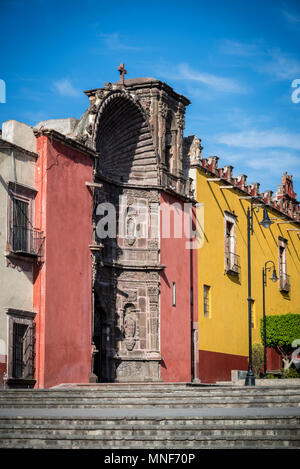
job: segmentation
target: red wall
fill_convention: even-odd
[[[248,370],[248,357],[222,353],[199,350],[199,377],[202,383],[214,383],[218,381],[231,381],[231,370]],[[281,370],[282,367],[280,355],[273,349],[267,348],[267,371]]]
[[[191,382],[191,323],[194,314],[197,315],[197,265],[196,250],[185,249],[187,240],[184,236],[181,238],[174,238],[173,223],[173,215],[171,218],[171,235],[170,239],[162,238],[162,216],[165,211],[164,205],[161,205],[161,264],[166,266],[161,275],[160,306],[160,329],[161,351],[163,359],[161,369],[161,377],[163,381],[176,382]],[[162,193],[160,203],[169,205],[178,202],[183,209],[183,203],[166,193]],[[172,306],[172,283],[176,282],[176,306]],[[194,306],[191,305],[191,286],[193,288]]]
[[[204,383],[214,383],[218,381],[231,381],[231,370],[248,370],[248,357],[241,356],[229,354],[199,350],[199,379]]]
[[[6,374],[7,370],[7,356],[5,355],[0,355],[0,388],[4,387],[4,375]]]
[[[267,355],[267,370],[270,371],[274,371],[281,370],[282,368],[282,361],[281,356],[277,353],[275,349],[269,348],[266,349]]]
[[[92,180],[92,161],[88,156],[66,145],[42,135],[37,140],[37,151],[39,155],[36,168],[36,187],[38,191],[35,208],[35,219],[36,227],[42,230],[45,236],[44,261],[41,268],[37,269],[34,287],[34,309],[37,313],[36,322],[36,371],[37,387],[43,388],[66,382],[88,382],[91,364],[91,255],[89,249],[92,237],[92,195],[84,182]]]

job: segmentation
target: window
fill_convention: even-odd
[[[8,377],[7,384],[13,387],[15,383],[21,386],[23,381],[25,385],[34,386],[34,335],[34,321],[35,313],[27,311],[13,309],[9,308],[7,311],[9,317],[8,338],[9,345],[8,356]]]
[[[20,322],[13,322],[13,346],[12,369],[12,378],[23,378],[23,372],[24,350],[23,345],[24,339],[28,334],[28,325],[19,323]]]
[[[287,273],[287,240],[279,236],[278,240],[278,244],[279,266],[279,286],[280,290],[284,292],[288,292],[290,289],[290,283],[289,276]]]
[[[29,215],[30,208],[29,207],[29,201],[20,199],[14,196],[12,200],[12,223],[11,240],[12,250],[15,252],[21,251],[26,252],[30,249],[29,244],[29,238],[28,233],[30,228]]]
[[[172,284],[172,306],[176,306],[176,284],[174,281]]]
[[[204,317],[210,317],[210,286],[206,285],[204,285],[203,295],[204,301]]]
[[[224,255],[225,271],[226,273],[235,274],[239,274],[239,257],[236,253],[236,223],[237,219],[235,214],[225,211],[224,216],[224,243],[225,257]]]
[[[27,255],[39,256],[41,255],[42,237],[42,233],[33,228],[33,215],[34,199],[36,192],[35,190],[19,184],[10,182],[9,185],[9,210],[8,219],[9,223],[8,232],[8,244],[10,248],[10,253],[16,255],[29,256]]]

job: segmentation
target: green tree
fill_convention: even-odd
[[[289,313],[289,314],[266,316],[266,346],[274,349],[281,355],[284,366],[284,370],[288,370],[292,363],[291,355],[293,351],[292,342],[297,339],[300,339],[300,314],[293,314]],[[260,325],[260,330],[262,341],[264,340],[263,327],[263,318],[261,318]]]

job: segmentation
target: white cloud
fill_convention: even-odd
[[[232,55],[242,57],[249,57],[257,55],[259,52],[259,48],[257,44],[250,44],[244,43],[237,41],[230,40],[224,39],[226,40],[223,40],[220,48],[221,52],[222,52],[228,55]]]
[[[250,129],[245,131],[229,133],[223,133],[213,137],[216,142],[234,147],[249,148],[255,149],[258,148],[272,148],[276,147],[281,148],[287,148],[296,150],[300,150],[300,143],[299,134],[292,133],[281,129],[265,130]]]
[[[202,72],[197,71],[191,68],[188,64],[184,63],[180,63],[174,67],[161,66],[157,68],[157,74],[165,79],[174,80],[183,80],[188,83],[201,84],[220,92],[237,93],[241,94],[247,92],[246,88],[234,79],[219,76],[214,74]]]
[[[22,112],[21,115],[24,122],[29,123],[29,125],[36,125],[36,123],[47,119],[49,118],[49,116],[45,110],[36,111],[32,111],[29,110]]]
[[[64,96],[67,96],[76,97],[81,95],[81,92],[73,86],[69,79],[65,78],[63,78],[53,83],[54,89],[60,94]]]
[[[260,191],[269,190],[276,190],[280,183],[281,177],[285,171],[294,176],[294,183],[299,183],[300,158],[296,151],[290,150],[259,148],[252,149],[250,148],[243,148],[229,147],[222,145],[214,145],[214,152],[209,152],[209,154],[217,154],[220,158],[219,163],[219,167],[230,165],[234,166],[233,175],[235,177],[241,174],[247,175],[247,185],[256,182],[260,182]]]
[[[259,64],[257,68],[259,71],[273,75],[275,79],[276,78],[280,80],[293,79],[300,77],[300,61],[292,56],[291,54],[284,54],[281,50],[277,49],[273,49],[269,51],[269,56],[264,62]]]
[[[267,154],[259,155],[259,157],[253,157],[248,160],[247,165],[249,167],[256,170],[264,170],[268,167],[268,172],[275,174],[282,174],[284,170],[298,169],[300,166],[300,157],[287,152],[276,151],[272,152],[268,152]]]
[[[270,123],[272,120],[272,116],[269,114],[260,114],[252,115],[244,111],[246,110],[236,107],[232,107],[234,108],[229,108],[224,117],[229,124],[233,127],[240,130],[244,129],[248,129],[256,125],[261,124],[266,125],[266,123]]]
[[[142,50],[142,48],[137,46],[130,45],[125,43],[124,38],[122,37],[117,33],[112,33],[108,34],[100,33],[100,37],[103,39],[105,47],[110,50],[117,51],[137,51]]]
[[[288,11],[283,11],[283,15],[288,22],[289,23],[293,25],[300,25],[300,16],[295,14]]]
[[[285,52],[278,48],[270,48],[262,41],[257,41],[250,44],[229,40],[223,40],[219,50],[227,55],[235,56],[240,59],[245,58],[244,66],[248,68],[251,67],[254,71],[270,75],[277,80],[284,80],[297,78],[300,74],[300,60],[293,55]]]

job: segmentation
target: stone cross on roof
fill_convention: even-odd
[[[123,63],[121,63],[117,70],[120,72],[120,81],[124,87],[125,83],[124,82],[125,74],[127,74],[127,70],[125,68],[125,64]]]

